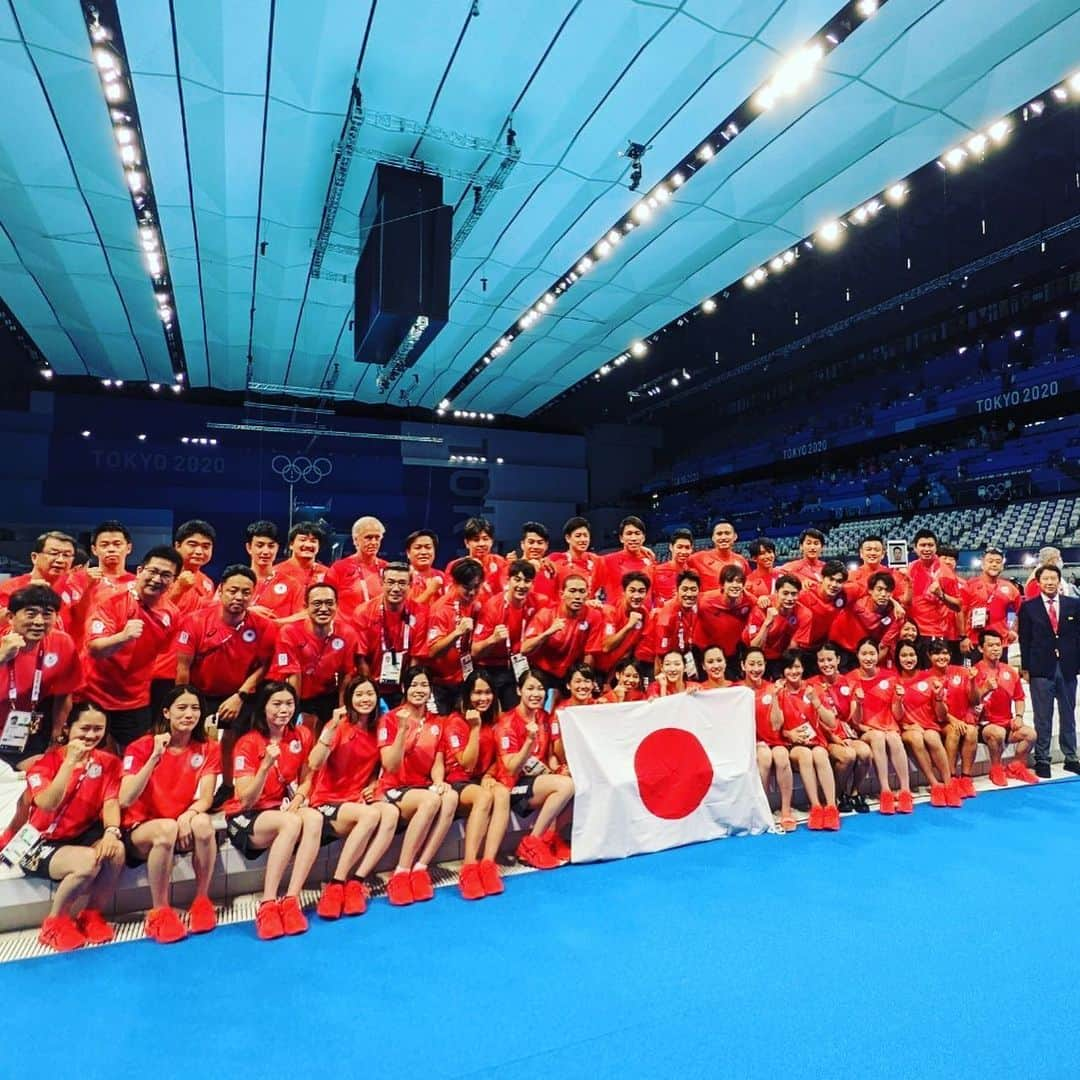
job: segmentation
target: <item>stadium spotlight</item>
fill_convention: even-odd
[[[716,302],[711,298],[707,298],[702,304],[702,311],[707,314],[712,313],[716,308]]]
[[[908,192],[907,186],[902,182],[897,182],[889,187],[885,193],[885,197],[888,202],[893,205],[898,205],[903,202]]]
[[[640,358],[646,355],[648,348],[644,341],[639,340],[635,340],[630,347],[631,354],[636,358]]]
[[[826,223],[819,228],[816,233],[816,239],[820,242],[830,246],[836,245],[840,241],[842,234],[842,227],[840,222],[834,219]]]
[[[987,133],[994,143],[999,145],[1005,141],[1011,129],[1009,122],[1003,119],[996,122],[988,128]]]

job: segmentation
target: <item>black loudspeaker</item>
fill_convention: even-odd
[[[383,366],[393,358],[408,335],[412,337],[412,347],[398,367],[409,367],[448,321],[452,208],[442,202],[442,177],[432,174],[411,171],[378,163],[360,212],[360,254],[355,276],[354,360]]]

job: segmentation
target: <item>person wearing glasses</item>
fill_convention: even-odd
[[[58,619],[57,627],[71,632],[68,625],[71,615],[70,609],[74,599],[66,587],[66,579],[73,567],[75,555],[75,540],[67,534],[57,531],[49,531],[37,537],[30,556],[31,572],[16,576],[0,583],[0,631],[6,630],[9,617],[9,600],[15,592],[30,585],[45,585],[51,588],[60,596],[62,604]]]
[[[151,708],[151,681],[155,665],[162,655],[169,652],[179,629],[180,613],[165,596],[183,569],[182,556],[172,547],[162,545],[149,549],[138,567],[135,581],[130,588],[104,597],[91,611],[87,625],[85,679],[81,697],[102,707],[109,720],[108,734],[120,749],[149,732],[154,724]]]
[[[307,615],[304,620],[289,624],[281,629],[268,677],[286,682],[296,690],[299,697],[299,713],[307,725],[314,730],[321,728],[341,704],[344,687],[356,670],[358,643],[355,631],[339,614],[336,590],[331,584],[319,583],[308,586],[305,601]]]

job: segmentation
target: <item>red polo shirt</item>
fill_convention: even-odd
[[[237,626],[225,624],[220,603],[186,615],[181,621],[176,648],[177,655],[189,656],[191,662],[190,677],[192,685],[208,696],[217,697],[232,694],[255,669],[272,661],[278,636],[278,625],[267,617],[249,611]]]
[[[268,675],[269,679],[283,679],[291,675],[300,674],[299,696],[303,700],[336,693],[339,687],[345,684],[354,672],[358,647],[355,632],[342,620],[335,621],[326,637],[316,635],[308,620],[304,619],[287,625],[280,629],[273,661]]]

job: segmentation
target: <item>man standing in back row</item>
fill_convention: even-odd
[[[1040,778],[1050,778],[1050,750],[1054,705],[1056,699],[1059,716],[1059,744],[1065,757],[1065,770],[1080,775],[1080,761],[1077,756],[1075,713],[1077,678],[1080,667],[1080,600],[1060,595],[1061,572],[1054,564],[1045,564],[1036,571],[1035,579],[1040,589],[1040,594],[1027,600],[1021,605],[1018,622],[1022,671],[1028,675],[1036,733],[1035,754],[1035,773]]]

